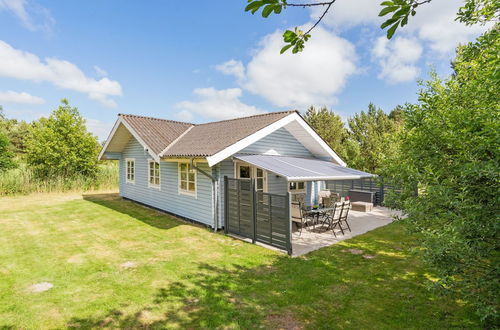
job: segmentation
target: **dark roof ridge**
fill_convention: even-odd
[[[196,126],[200,126],[218,123],[227,122],[245,119],[264,116],[273,115],[277,114],[290,113],[290,114],[295,112],[296,113],[299,111],[297,110],[286,110],[286,111],[266,112],[268,113],[259,114],[243,117],[241,117],[230,119],[215,121],[199,124],[193,124]]]
[[[186,122],[178,121],[167,119],[160,118],[154,117],[146,116],[131,114],[127,114],[119,113],[118,116],[136,117],[141,118],[150,119],[155,120],[164,121],[181,124],[194,126],[197,125],[192,123]]]

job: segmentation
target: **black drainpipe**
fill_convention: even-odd
[[[214,230],[216,233],[218,226],[218,204],[217,183],[217,179],[203,170],[198,167],[194,164],[194,158],[190,158],[190,163],[191,167],[195,169],[199,172],[211,179],[212,183],[213,196],[214,196],[213,200],[214,206],[213,204],[214,214]]]

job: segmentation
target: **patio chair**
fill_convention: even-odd
[[[326,212],[325,221],[324,219],[324,224],[326,223],[328,224],[327,231],[331,229],[335,237],[337,237],[335,232],[335,228],[338,226],[341,230],[343,235],[344,233],[341,226],[340,225],[340,219],[342,215],[342,203],[334,203],[329,211]]]
[[[351,206],[349,202],[340,202],[335,204],[335,206],[332,211],[328,214],[327,218],[328,226],[327,230],[331,229],[335,237],[336,237],[335,229],[338,227],[343,235],[345,235],[344,229],[351,231],[350,227],[347,221],[347,217]],[[343,223],[345,223],[347,227],[343,227]]]
[[[312,220],[311,219],[307,214],[304,209],[301,202],[292,202],[291,205],[291,216],[292,222],[294,222],[298,225],[300,224],[299,232],[299,236],[301,235],[303,228],[306,228],[308,220]]]
[[[343,229],[348,229],[350,233],[351,231],[349,224],[347,220],[348,215],[351,208],[351,202],[349,201],[345,202],[344,201],[342,211],[339,222],[339,225],[343,232]],[[342,228],[342,223],[345,223],[347,227],[348,228]]]

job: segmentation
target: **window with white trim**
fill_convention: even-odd
[[[135,183],[135,159],[131,158],[127,158],[126,161],[126,182],[129,183]]]
[[[160,165],[159,163],[154,161],[155,160],[149,160],[149,169],[148,173],[149,177],[148,184],[149,187],[158,188],[160,187]]]
[[[179,193],[192,195],[196,195],[196,170],[192,168],[191,164],[187,163],[179,163]]]
[[[305,182],[289,182],[289,192],[291,193],[298,192],[304,192],[305,190]]]

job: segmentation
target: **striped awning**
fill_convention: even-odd
[[[316,159],[284,156],[266,155],[252,155],[240,154],[233,157],[286,178],[289,181],[306,181],[349,180],[373,177],[374,175],[369,173],[341,166],[333,163],[333,162]]]

